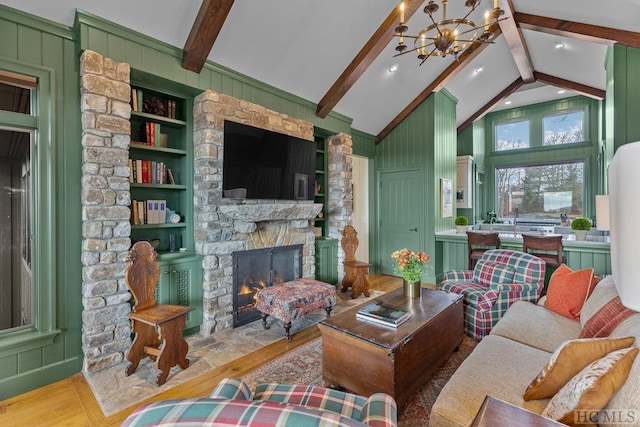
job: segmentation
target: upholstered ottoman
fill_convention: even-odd
[[[334,285],[307,278],[302,278],[267,287],[258,291],[256,295],[256,309],[263,313],[262,320],[264,328],[268,328],[266,318],[271,316],[282,321],[284,325],[287,341],[291,341],[290,332],[291,322],[311,312],[324,308],[329,318],[336,299],[336,289]]]

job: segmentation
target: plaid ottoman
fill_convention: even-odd
[[[263,313],[262,320],[264,328],[268,328],[266,320],[269,315],[283,322],[287,341],[291,341],[290,332],[291,322],[311,312],[324,308],[329,318],[336,299],[336,289],[334,285],[308,278],[303,278],[267,287],[258,291],[256,295],[256,309]]]

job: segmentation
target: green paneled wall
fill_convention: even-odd
[[[456,99],[444,89],[439,92],[434,93],[384,139],[377,145],[376,166],[376,179],[380,172],[405,170],[419,168],[421,176],[423,191],[415,196],[415,208],[424,212],[419,228],[421,244],[420,249],[430,253],[433,263],[439,262],[438,255],[435,251],[435,232],[454,228],[453,218],[440,218],[440,178],[446,178],[455,181],[456,175]],[[381,256],[389,256],[389,254],[375,254],[377,260]],[[384,200],[379,200],[379,206],[388,202]],[[436,280],[432,277],[426,280]]]
[[[607,142],[613,145],[614,152],[621,146],[630,142],[640,141],[640,123],[638,119],[640,112],[640,65],[640,49],[619,45],[615,45],[609,49],[606,62],[607,74]],[[613,152],[607,152],[612,156]]]
[[[0,58],[3,67],[27,73],[31,70],[41,76],[39,83],[39,129],[36,152],[38,168],[52,169],[51,179],[43,184],[52,186],[39,189],[41,193],[35,195],[41,216],[34,218],[36,232],[41,233],[39,245],[35,250],[36,257],[53,254],[43,262],[34,261],[34,272],[41,317],[35,321],[44,328],[41,332],[20,330],[0,336],[0,400],[61,379],[80,371],[82,365],[81,336],[81,219],[80,185],[81,181],[81,157],[78,66],[76,45],[69,29],[0,5]]]

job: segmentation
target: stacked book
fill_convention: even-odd
[[[411,317],[410,313],[404,310],[386,305],[379,302],[375,302],[366,305],[357,312],[356,317],[358,319],[368,321],[386,326],[396,327],[407,321]]]

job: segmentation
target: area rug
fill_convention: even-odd
[[[267,382],[290,384],[324,385],[322,377],[322,342],[320,337],[277,358],[243,377],[245,381],[253,391],[258,383]],[[398,417],[398,425],[404,427],[422,427],[428,425],[431,409],[438,395],[446,383],[460,365],[472,351],[477,342],[465,336],[458,351],[453,354],[446,363],[435,372],[431,379],[426,382],[408,402]]]

